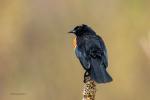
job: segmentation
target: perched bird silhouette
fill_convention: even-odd
[[[107,66],[108,68],[108,64],[107,51],[105,45],[101,37],[97,35],[95,31],[93,30],[88,26],[84,24],[83,24],[79,26],[76,26],[72,31],[68,32],[71,33],[75,34],[76,38],[74,40],[75,53],[81,64],[85,70],[84,77],[84,82],[86,82],[86,78],[88,77],[98,83],[105,83],[113,81],[111,77],[106,70]]]

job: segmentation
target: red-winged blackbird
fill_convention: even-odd
[[[97,35],[95,31],[90,28],[89,26],[83,24],[79,26],[77,26],[71,31],[68,33],[72,33],[76,35],[75,42],[75,53],[84,69],[85,69],[84,80],[85,83],[86,81],[86,77],[90,77],[90,78],[98,83],[104,83],[111,82],[112,80],[111,76],[107,73],[106,69],[108,66],[107,51],[104,43],[101,37]]]

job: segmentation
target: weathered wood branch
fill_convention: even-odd
[[[91,80],[89,80],[84,83],[83,92],[83,99],[81,100],[95,100],[96,89],[96,85],[94,81],[90,79]]]

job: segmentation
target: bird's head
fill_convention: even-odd
[[[71,31],[68,33],[72,33],[76,35],[77,36],[79,36],[91,34],[95,34],[95,32],[88,26],[84,24],[83,24],[79,26],[77,26]]]

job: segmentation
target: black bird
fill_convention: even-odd
[[[84,24],[83,24],[79,26],[77,26],[71,31],[68,33],[72,33],[76,35],[75,42],[75,53],[81,64],[85,70],[84,78],[84,82],[86,82],[86,78],[88,77],[98,83],[105,83],[113,81],[111,77],[106,70],[107,66],[108,68],[108,64],[107,51],[105,45],[101,37],[97,35],[95,31],[93,30],[88,26]]]

